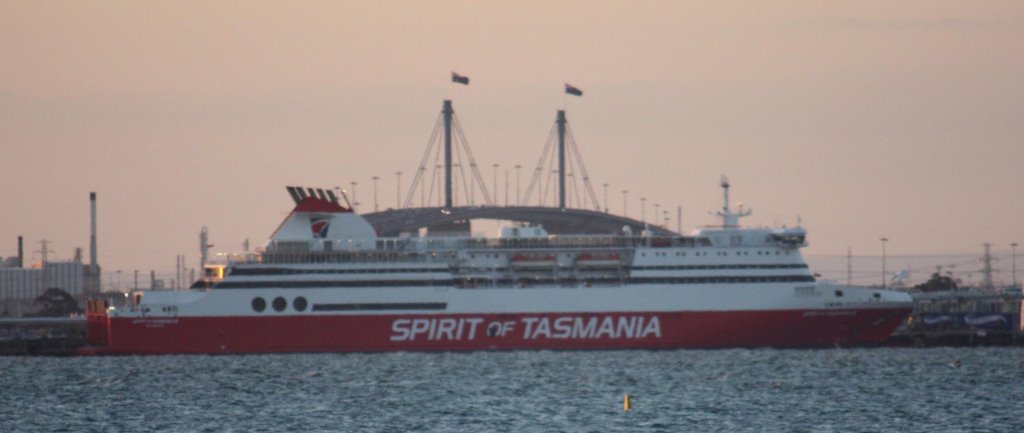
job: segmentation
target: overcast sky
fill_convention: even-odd
[[[667,209],[682,205],[684,230],[715,222],[707,213],[721,206],[719,175],[732,179],[734,199],[755,210],[746,225],[795,224],[798,216],[810,233],[811,255],[879,255],[882,235],[892,255],[979,254],[986,240],[1000,254],[1024,239],[1024,6],[1019,2],[783,2],[784,7],[758,2],[541,1],[537,2],[66,2],[4,1],[0,9],[0,256],[16,255],[16,236],[25,236],[31,258],[41,239],[51,240],[58,259],[70,259],[76,246],[88,249],[88,192],[99,194],[100,261],[105,270],[173,270],[176,253],[196,264],[199,228],[208,226],[217,251],[237,251],[246,238],[260,245],[291,208],[284,185],[334,187],[356,181],[361,210],[372,210],[372,176],[379,176],[379,207],[395,206],[396,171],[403,171],[404,192],[422,155],[444,98],[451,97],[485,179],[491,183],[493,165],[535,167],[558,109],[564,107],[595,186],[610,183],[609,210],[622,213],[622,189],[629,190],[629,215],[640,217],[640,196]],[[584,90],[584,97],[566,99],[562,86],[566,81]],[[471,77],[469,87],[449,85],[451,70]]]

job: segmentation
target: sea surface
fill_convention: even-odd
[[[333,354],[64,358],[0,357],[0,432],[225,432],[407,431],[508,432],[636,432],[1024,432],[1024,348],[959,348],[883,349],[723,350]],[[623,397],[630,394],[633,410],[623,411]]]

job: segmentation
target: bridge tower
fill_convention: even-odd
[[[452,196],[452,142],[451,131],[453,112],[451,100],[443,100],[443,106],[442,113],[444,120],[444,160],[445,190],[445,200],[444,208],[451,209],[453,205]]]
[[[462,197],[470,203],[477,187],[483,198],[483,203],[489,207],[493,204],[463,131],[450,99],[445,99],[440,113],[405,200],[401,208],[410,207],[417,193],[417,188],[420,187],[421,206],[426,207],[428,202],[432,202],[436,192],[437,201],[442,208],[451,209],[458,206],[455,198],[461,184]],[[427,167],[434,167],[431,173],[427,173]],[[469,173],[465,172],[468,165]],[[424,194],[429,190],[429,195]]]
[[[566,209],[565,196],[565,139],[566,121],[565,110],[558,110],[557,113],[556,123],[558,132],[558,152],[559,196],[559,209]]]
[[[573,207],[569,199],[575,200],[575,207],[580,209],[589,208],[600,210],[600,204],[595,193],[581,155],[577,146],[567,119],[565,110],[558,110],[555,121],[529,184],[520,204],[524,206],[528,204],[533,193],[537,192],[538,206],[543,206],[548,196],[548,190],[552,180],[557,181],[558,195],[558,209]],[[577,178],[581,180],[581,185],[576,183]],[[552,174],[556,175],[557,179],[552,179]]]

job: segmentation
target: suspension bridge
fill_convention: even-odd
[[[606,208],[602,210],[567,119],[565,110],[557,110],[555,121],[525,192],[513,205],[500,206],[498,198],[489,192],[450,100],[444,100],[441,111],[401,208],[362,214],[382,236],[397,236],[425,229],[430,233],[442,235],[469,234],[472,220],[502,220],[542,226],[551,234],[640,234],[643,229],[657,236],[669,236],[678,234],[663,226],[608,213]],[[477,189],[483,201],[476,203]],[[414,205],[419,197],[419,208]]]

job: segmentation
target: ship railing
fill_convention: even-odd
[[[363,252],[269,252],[262,255],[257,263],[270,264],[305,264],[328,263],[446,263],[449,258],[453,257],[453,254],[438,252],[424,253],[396,251],[367,251]]]
[[[260,253],[228,254],[223,258],[230,264],[249,264],[254,263],[275,264],[320,263],[424,263],[445,262],[457,258],[460,251],[473,251],[506,252],[523,251],[538,252],[562,250],[619,251],[637,248],[668,248],[673,247],[692,248],[711,245],[709,239],[692,237],[628,236],[552,236],[545,238],[483,238],[461,239],[423,239],[416,241],[404,239],[400,242],[378,241],[378,249],[368,250],[313,250],[307,248],[299,249],[288,243],[288,248],[270,250]]]
[[[579,249],[602,248],[623,249],[641,247],[676,247],[691,248],[712,245],[708,238],[656,236],[550,236],[534,238],[488,238],[456,239],[428,239],[419,244],[414,242],[402,244],[383,243],[388,247],[398,250],[417,248],[433,251],[454,250],[496,250],[529,249],[533,250],[544,249]]]

